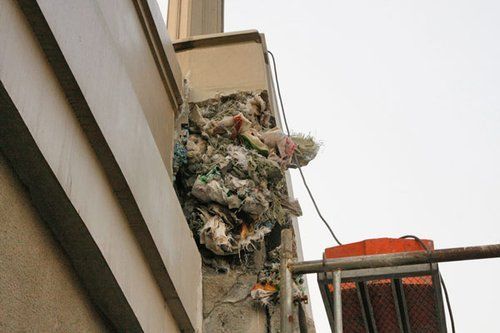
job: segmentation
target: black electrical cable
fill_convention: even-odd
[[[328,223],[322,215],[317,204],[315,199],[308,185],[302,170],[298,163],[296,163],[304,185],[306,189],[318,215],[328,229],[334,239],[338,245],[343,245],[338,239]],[[271,57],[273,65],[274,76],[276,84],[276,88],[278,95],[282,113],[284,123],[288,136],[290,136],[290,132],[282,99],[278,76],[276,62],[274,55],[269,49],[267,52]],[[452,332],[455,333],[455,326],[454,319],[448,292],[447,288],[441,273],[439,273],[440,282],[443,288],[447,305],[447,308],[452,328]],[[430,253],[430,249],[425,245],[419,237],[412,235],[406,235],[399,238],[412,238],[416,240],[423,248],[427,253]]]
[[[442,287],[444,292],[447,305],[447,308],[452,328],[452,332],[455,333],[455,326],[453,314],[449,297],[446,285],[442,276],[440,272],[439,271],[439,276]],[[419,237],[412,235],[406,235],[399,238],[411,238],[417,241],[421,246],[427,253],[428,254],[430,254],[430,250],[425,244]]]
[[[440,280],[442,285],[445,296],[446,301],[451,324],[452,328],[452,332],[455,333],[455,326],[451,304],[448,293],[446,285],[442,276],[440,272],[439,274]]]
[[[301,177],[304,185],[314,206],[317,213],[320,218],[328,229],[330,233],[338,245],[342,245],[342,244],[337,237],[328,223],[322,215],[317,204],[315,199],[307,183],[306,179],[302,170],[299,164],[295,161]],[[282,113],[284,123],[288,136],[290,136],[290,132],[287,120],[279,83],[276,63],[275,58],[272,52],[268,50],[267,52],[271,57],[273,65],[274,75],[275,80],[276,84],[276,88],[278,95]]]

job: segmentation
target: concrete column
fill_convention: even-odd
[[[167,29],[172,39],[181,39],[192,36],[219,33],[223,32],[224,10],[224,0],[170,0],[169,4],[167,20]]]

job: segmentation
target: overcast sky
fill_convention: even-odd
[[[406,233],[433,239],[437,248],[494,243],[500,243],[500,1],[427,1],[363,1],[225,0],[225,31],[256,29],[266,34],[268,48],[276,55],[284,100],[290,126],[294,131],[310,133],[324,143],[320,155],[304,170],[323,213],[344,243],[377,237],[398,237]],[[500,332],[498,319],[500,292],[500,259],[471,262],[442,264],[441,269],[448,286],[458,332]],[[305,259],[321,259],[324,248],[335,245],[316,215],[297,174],[292,171],[296,196],[300,199],[304,213],[300,223]],[[318,332],[329,332],[329,327],[314,276],[310,276],[309,281],[313,312]]]

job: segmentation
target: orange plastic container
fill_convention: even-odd
[[[412,274],[397,274],[398,267],[392,268],[386,275],[382,274],[374,278],[373,276],[365,280],[359,278],[342,280],[342,304],[344,333],[387,332],[401,332],[410,331],[414,333],[423,332],[429,333],[446,331],[442,306],[442,299],[438,275],[437,264],[431,269],[430,265],[428,272]],[[327,248],[324,253],[325,259],[341,258],[358,256],[417,251],[425,251],[421,244],[413,239],[378,238]],[[421,240],[430,251],[434,249],[433,240]],[[324,285],[329,293],[334,292],[331,282]],[[331,323],[333,323],[332,312],[329,317]],[[324,292],[323,297],[330,297]]]
[[[353,243],[333,247],[325,249],[325,258],[336,258],[356,256],[382,254],[417,251],[424,251],[424,250],[417,240],[411,239],[378,238],[376,239],[371,239]],[[432,240],[421,240],[428,247],[429,251],[434,249],[434,245]]]

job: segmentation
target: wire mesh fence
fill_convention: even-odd
[[[394,301],[392,281],[389,279],[382,279],[380,280],[372,280],[367,282],[367,296],[369,297],[369,301],[372,307],[374,326],[377,327],[378,332],[400,332],[400,325],[397,314],[398,310]]]
[[[366,332],[363,317],[362,309],[361,304],[358,300],[358,293],[356,285],[354,282],[347,282],[341,284],[342,296],[342,303],[346,305],[342,309],[343,320],[345,320],[344,325],[350,327],[351,332],[362,333]]]
[[[436,297],[435,288],[440,288],[440,286],[435,286],[433,285],[431,276],[423,276],[419,277],[409,277],[401,279],[407,304],[409,321],[412,332],[418,333],[421,332],[439,332],[439,321],[435,298]]]
[[[441,333],[446,332],[446,328],[441,291],[437,266],[430,267],[426,265],[428,272],[423,272],[421,267],[413,273],[406,270],[404,274],[397,274],[397,267],[386,272],[382,271],[376,276],[356,276],[356,272],[352,272],[350,277],[342,279],[341,288],[343,333],[364,333],[368,332],[389,333],[409,332],[414,333]],[[331,326],[334,327],[334,312],[332,274],[319,273],[318,280],[322,288],[323,298],[329,300],[324,303],[329,305],[330,310],[328,313]]]

